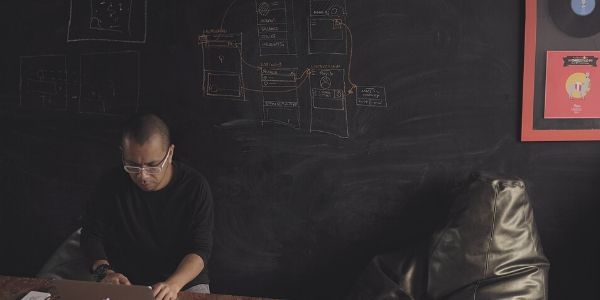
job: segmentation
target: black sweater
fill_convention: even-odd
[[[112,170],[102,177],[95,193],[88,203],[83,220],[81,243],[83,249],[90,262],[102,259],[108,260],[115,271],[122,273],[134,284],[143,285],[151,285],[165,280],[174,272],[184,256],[191,253],[195,253],[203,258],[205,266],[203,272],[185,286],[184,289],[197,284],[209,282],[207,266],[212,247],[213,205],[210,189],[206,179],[198,172],[179,162],[173,162],[173,176],[167,186],[156,192],[146,192],[138,188],[121,167]]]

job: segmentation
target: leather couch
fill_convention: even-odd
[[[88,262],[83,253],[80,247],[80,242],[81,228],[71,234],[57,249],[46,262],[37,275],[37,277],[57,279],[68,279],[77,280],[92,281],[93,278],[89,271]]]
[[[417,245],[413,245],[400,252],[379,255],[373,258],[350,292],[348,299],[437,299],[456,300],[547,299],[547,289],[549,262],[544,255],[535,223],[532,208],[523,181],[516,179],[507,179],[485,174],[474,174],[451,204],[448,219],[445,226],[437,231],[428,239]]]

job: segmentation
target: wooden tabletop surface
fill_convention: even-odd
[[[0,300],[19,300],[31,291],[36,291],[49,293],[55,295],[55,289],[52,284],[52,280],[39,278],[28,278],[5,276],[0,275]],[[261,298],[242,296],[223,295],[213,294],[208,295],[185,292],[180,292],[177,300],[251,300],[268,299],[266,298]]]

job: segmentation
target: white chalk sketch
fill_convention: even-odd
[[[310,16],[322,16],[335,17],[345,15],[347,15],[347,10],[346,0],[309,0],[310,10]]]
[[[387,107],[387,99],[386,94],[385,87],[377,86],[357,86],[356,91],[356,103],[358,106],[381,107]]]
[[[138,51],[123,51],[121,52],[91,53],[81,55],[80,64],[80,85],[79,112],[86,113],[113,114],[111,115],[129,114],[137,111],[139,106],[140,84],[140,60]]]
[[[344,76],[345,69],[313,69],[310,76],[310,86],[312,102],[312,107],[317,109],[340,110],[345,110],[345,100],[346,100]]]
[[[133,0],[90,0],[91,6],[90,29],[113,31],[130,34],[131,24],[131,5]]]
[[[146,39],[147,23],[147,0],[71,0],[67,39],[68,42],[94,40],[137,43],[145,43]]]
[[[311,107],[310,132],[322,132],[332,134],[344,138],[349,137],[346,103],[345,82],[344,77],[345,69],[311,68],[310,81]]]
[[[343,55],[347,53],[347,42],[346,44],[347,35],[345,26],[347,18],[347,9],[345,0],[309,0],[310,12],[308,19],[308,54],[339,54]]]
[[[203,55],[203,95],[210,98],[217,99],[223,99],[239,101],[246,101],[243,82],[242,65],[242,33],[210,33],[199,36],[199,43],[202,47]]]
[[[68,86],[66,55],[42,55],[40,56],[20,56],[20,65],[19,105],[26,108],[60,110],[67,110]]]
[[[264,120],[286,125],[295,128],[300,128],[300,120],[299,101],[297,81],[298,73],[298,68],[269,67],[261,67],[261,81],[262,91]]]
[[[294,24],[293,3],[291,0],[256,0],[257,29],[258,33],[259,51],[261,56],[274,55],[292,55],[296,54],[296,47],[294,30],[295,26]]]

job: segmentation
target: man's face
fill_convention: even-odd
[[[125,138],[122,145],[123,155],[123,163],[127,166],[148,168],[149,167],[158,167],[163,166],[162,170],[158,173],[152,174],[145,170],[138,173],[129,173],[130,177],[137,186],[144,191],[156,191],[165,187],[170,179],[171,171],[172,154],[174,146],[165,147],[164,143],[160,135],[155,134],[149,138],[146,142],[141,145],[129,138]]]

